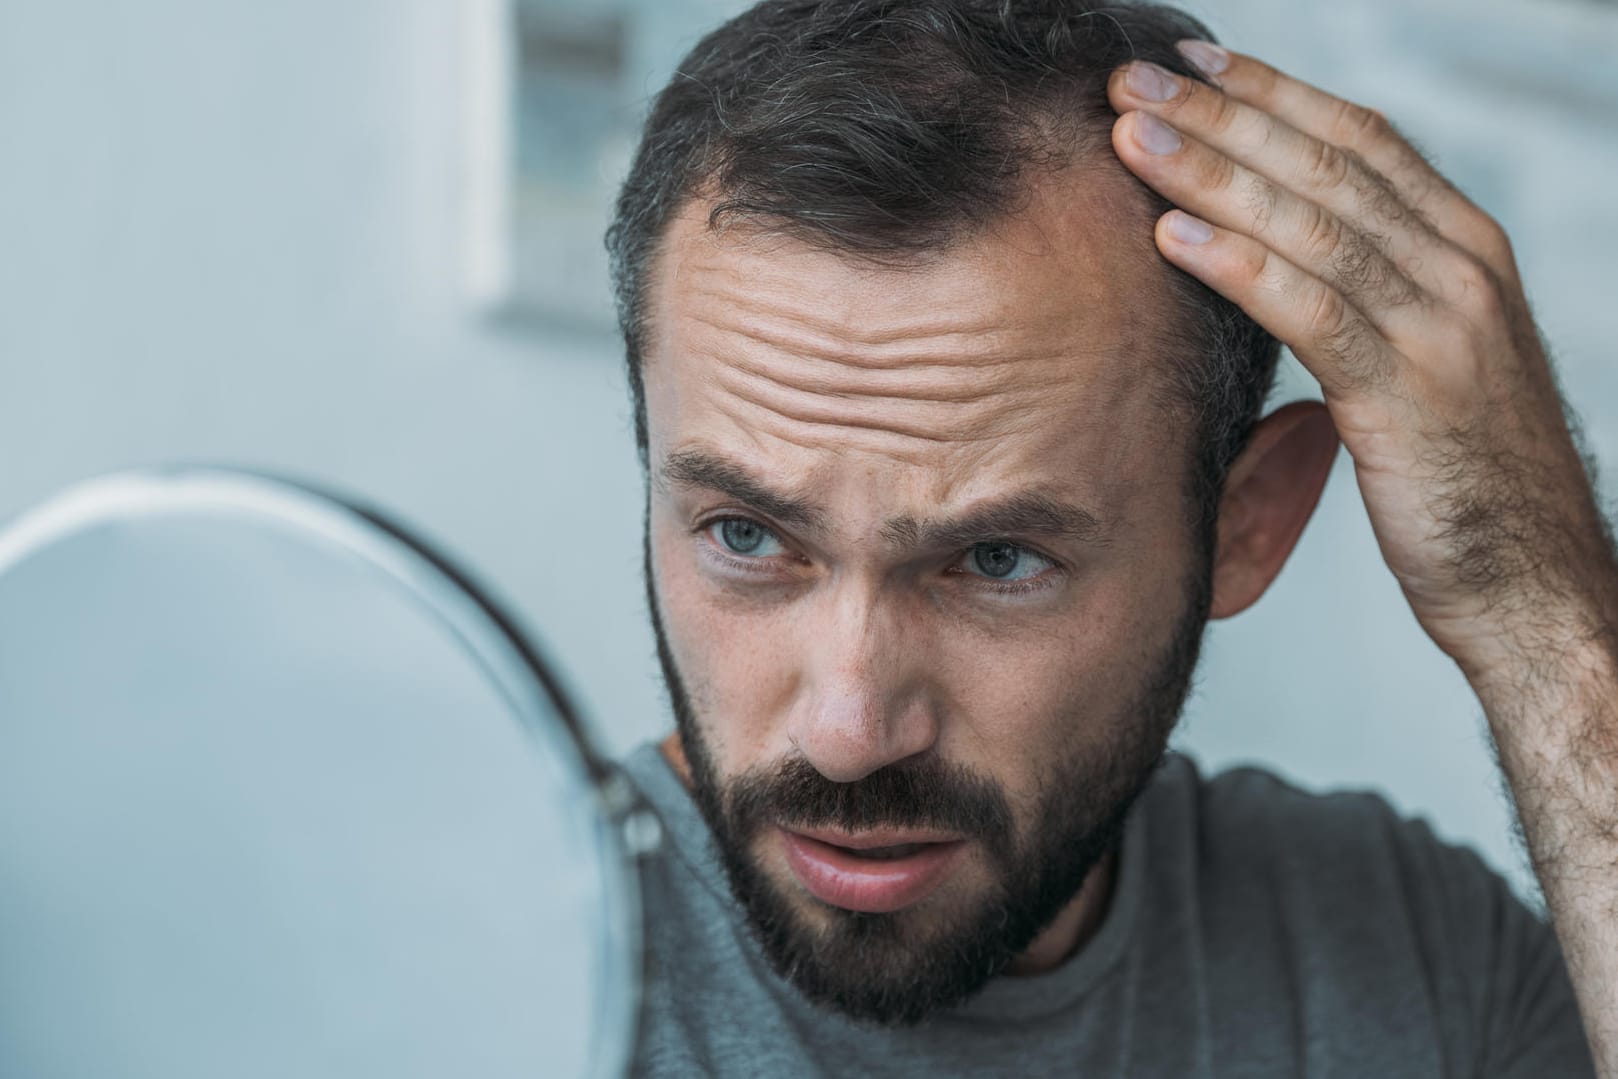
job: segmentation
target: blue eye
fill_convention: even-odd
[[[779,539],[768,529],[757,522],[743,518],[728,518],[709,526],[709,532],[725,550],[733,554],[758,558],[781,553],[785,551]]]
[[[995,541],[975,544],[963,558],[969,573],[998,581],[1025,581],[1038,576],[1054,565],[1050,560],[1032,551],[1007,541]]]

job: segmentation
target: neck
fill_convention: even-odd
[[[1117,867],[1118,854],[1114,849],[1090,871],[1077,893],[1030,945],[1009,964],[1005,972],[1013,976],[1035,975],[1054,969],[1078,951],[1098,930],[1110,903]],[[659,745],[663,755],[688,790],[692,783],[690,768],[677,734],[671,734]]]
[[[1059,966],[1082,948],[1098,931],[1110,904],[1118,856],[1115,848],[1091,869],[1079,890],[1045,930],[1040,933],[1030,945],[1007,966],[1005,973],[1014,976],[1025,976],[1045,973]]]

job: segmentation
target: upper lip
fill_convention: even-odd
[[[957,834],[923,830],[873,829],[853,833],[832,829],[793,828],[786,829],[794,834],[826,844],[854,850],[859,850],[919,844],[934,844],[960,841],[963,837]]]

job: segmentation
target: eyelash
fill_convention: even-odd
[[[1015,545],[1052,563],[1052,569],[1035,577],[1019,581],[999,581],[979,575],[953,570],[956,563],[971,553],[970,547],[950,563],[952,576],[971,578],[972,586],[998,595],[1023,595],[1046,590],[1054,586],[1057,578],[1066,574],[1066,569],[1058,560],[1034,547],[1023,544]],[[752,518],[730,514],[706,518],[693,529],[694,534],[703,538],[710,558],[735,571],[756,576],[770,576],[773,571],[763,565],[765,558],[746,558],[730,553],[708,535],[712,529],[729,521],[744,521],[762,529],[780,542],[786,543],[776,530]]]
[[[749,518],[727,515],[709,519],[695,527],[694,533],[705,540],[709,555],[723,565],[751,575],[764,576],[773,573],[765,564],[767,560],[763,558],[746,558],[729,552],[709,535],[712,529],[729,521],[749,521],[779,540],[779,534],[766,526]]]
[[[951,570],[951,575],[970,579],[973,587],[1001,595],[1024,595],[1047,590],[1055,586],[1056,579],[1066,571],[1054,560],[1031,547],[1017,543],[1019,548],[1039,555],[1052,563],[1052,568],[1034,577],[1016,581],[1001,581],[975,574]],[[969,556],[971,552],[970,548],[956,560]]]

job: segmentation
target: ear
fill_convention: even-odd
[[[1325,405],[1305,400],[1286,405],[1260,421],[1228,474],[1220,504],[1214,562],[1211,618],[1228,618],[1246,609],[1260,598],[1279,572],[1315,508],[1335,458],[1339,438]]]

